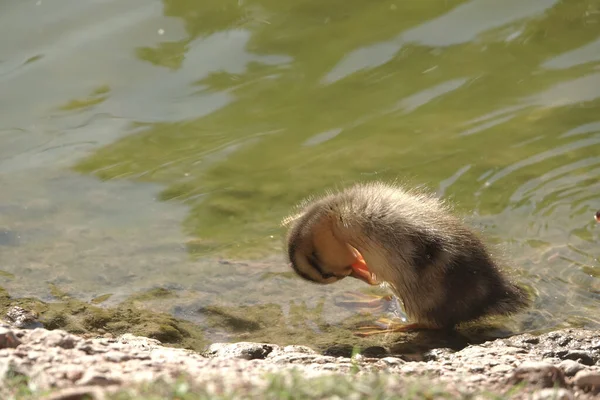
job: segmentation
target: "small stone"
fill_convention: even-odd
[[[369,346],[369,347],[362,349],[360,354],[365,357],[370,358],[380,358],[388,355],[389,353],[384,347],[380,346]]]
[[[319,369],[325,371],[336,371],[336,372],[341,370],[342,365],[340,365],[336,363],[327,363],[319,366]]]
[[[160,341],[156,339],[149,338],[138,336],[132,335],[134,334],[124,334],[119,337],[117,341],[126,344],[145,349],[153,348],[161,345]]]
[[[437,348],[429,351],[424,354],[424,361],[437,361],[450,356],[456,352],[451,349],[447,348]]]
[[[28,338],[34,342],[49,347],[60,347],[66,349],[73,349],[76,343],[80,341],[81,339],[64,331],[56,330],[50,331],[40,328],[36,328],[30,332]]]
[[[514,369],[509,365],[503,364],[499,364],[501,365],[496,365],[491,368],[490,371],[494,373],[506,373]]]
[[[466,381],[470,383],[475,383],[485,381],[485,377],[484,375],[478,374],[479,375],[468,376],[466,377]]]
[[[600,371],[580,371],[574,376],[573,383],[578,387],[584,389],[590,389],[593,391],[600,391]]]
[[[269,356],[269,361],[275,364],[285,364],[283,365],[292,364],[311,364],[316,363],[320,356],[316,355],[306,354],[293,354],[295,353],[287,354],[283,353],[275,356]]]
[[[565,375],[570,377],[575,375],[576,373],[585,368],[584,366],[576,361],[570,360],[565,360],[559,363],[558,367],[564,371]]]
[[[95,370],[87,370],[79,381],[77,381],[77,384],[83,386],[89,386],[93,385],[100,386],[107,386],[121,383],[120,379],[111,378],[100,372]]]
[[[564,360],[567,359],[576,361],[582,364],[590,366],[596,364],[590,352],[582,350],[569,350],[564,354],[560,354],[559,357]]]
[[[72,382],[75,382],[79,380],[83,377],[84,372],[81,368],[77,367],[73,367],[68,369],[64,372],[64,376],[69,380]]]
[[[43,326],[38,320],[37,322],[38,314],[31,311],[28,311],[18,306],[13,306],[7,311],[6,316],[13,326],[17,328],[26,329],[31,329],[40,328]]]
[[[119,362],[126,361],[131,359],[131,356],[127,354],[117,351],[110,351],[104,354],[104,358],[108,361],[115,362]]]
[[[85,354],[92,355],[100,353],[105,353],[109,351],[109,349],[108,349],[103,346],[102,347],[94,343],[86,342],[84,342],[77,346],[77,350],[79,350],[85,353]]]
[[[525,362],[515,369],[509,378],[509,383],[513,384],[517,384],[524,381],[545,388],[557,386],[564,387],[565,385],[564,375],[563,371],[548,363],[542,362]]]
[[[539,344],[540,341],[538,337],[531,336],[527,336],[529,337],[525,337],[522,341],[525,343],[532,344]]]
[[[571,342],[572,341],[572,337],[564,337],[558,341],[558,344],[561,346],[565,346]]]
[[[312,354],[316,355],[317,354],[314,350],[307,346],[297,345],[289,345],[284,347],[282,350],[285,353],[295,353]]]
[[[5,328],[0,328],[0,349],[11,348],[15,348],[21,344],[20,340],[17,338],[12,330]]]
[[[249,360],[260,359],[264,359],[274,350],[276,346],[263,343],[239,342],[237,343],[215,343],[209,346],[207,353],[210,357],[231,358],[237,358]]]
[[[388,366],[395,366],[405,364],[405,361],[399,358],[395,357],[385,357],[380,359],[380,362]]]
[[[566,389],[562,388],[544,388],[532,394],[532,400],[570,400],[574,399],[573,394]]]

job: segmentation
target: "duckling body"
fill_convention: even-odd
[[[408,191],[400,187],[377,182],[357,185],[305,203],[298,214],[288,219],[289,230],[287,235],[288,255],[292,267],[303,279],[328,285],[350,275],[371,284],[386,282],[402,301],[407,315],[413,323],[410,327],[432,329],[451,328],[458,324],[488,315],[512,313],[529,304],[525,292],[505,278],[483,243],[475,233],[454,216],[440,200],[427,194]],[[368,274],[360,267],[361,263],[368,269]]]

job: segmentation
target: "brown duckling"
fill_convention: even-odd
[[[600,210],[598,210],[595,215],[594,217],[596,221],[596,222],[600,223]]]
[[[479,237],[450,212],[449,208],[434,196],[379,182],[355,185],[337,193],[330,193],[321,198],[303,202],[298,213],[285,219],[283,224],[289,227],[287,238],[288,255],[291,266],[299,276],[312,282],[330,284],[349,276],[362,280],[372,285],[386,282],[402,301],[407,315],[412,323],[393,327],[383,332],[419,329],[444,329],[485,316],[510,314],[526,306],[529,302],[525,291],[508,280],[503,274]]]

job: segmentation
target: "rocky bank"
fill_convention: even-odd
[[[110,398],[115,392],[138,384],[157,380],[174,381],[183,374],[195,385],[204,387],[207,392],[224,393],[234,390],[257,388],[267,385],[267,373],[298,374],[304,379],[337,374],[360,377],[375,374],[389,377],[385,389],[400,397],[410,381],[439,386],[453,397],[476,395],[485,392],[501,393],[504,397],[546,399],[595,398],[600,391],[600,336],[594,331],[579,329],[567,329],[537,336],[525,334],[468,346],[458,351],[442,348],[429,350],[421,361],[412,361],[402,357],[383,356],[379,358],[357,355],[352,358],[324,355],[304,346],[281,346],[263,343],[215,343],[203,354],[187,350],[162,346],[160,341],[126,334],[116,338],[107,337],[86,339],[60,330],[47,330],[33,325],[28,329],[17,328],[14,323],[0,324],[0,398],[7,399],[14,395],[9,386],[17,376],[35,398],[71,400],[87,398],[98,399]]]

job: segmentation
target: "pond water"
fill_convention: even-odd
[[[139,306],[172,314],[201,325],[210,341],[251,339],[283,343],[339,340],[357,323],[379,318],[339,304],[338,299],[350,292],[387,293],[349,280],[325,287],[302,282],[284,263],[281,220],[299,200],[327,189],[375,179],[427,186],[449,199],[474,226],[481,227],[507,263],[510,273],[536,296],[533,308],[506,321],[513,331],[545,330],[563,326],[600,327],[600,227],[592,217],[600,205],[600,2],[593,0],[350,1],[282,0],[123,1],[27,0],[0,5],[0,53],[0,285],[14,298],[30,296],[54,302],[53,287],[79,299],[114,306],[130,296],[158,287],[168,290],[173,296],[144,302]]]

